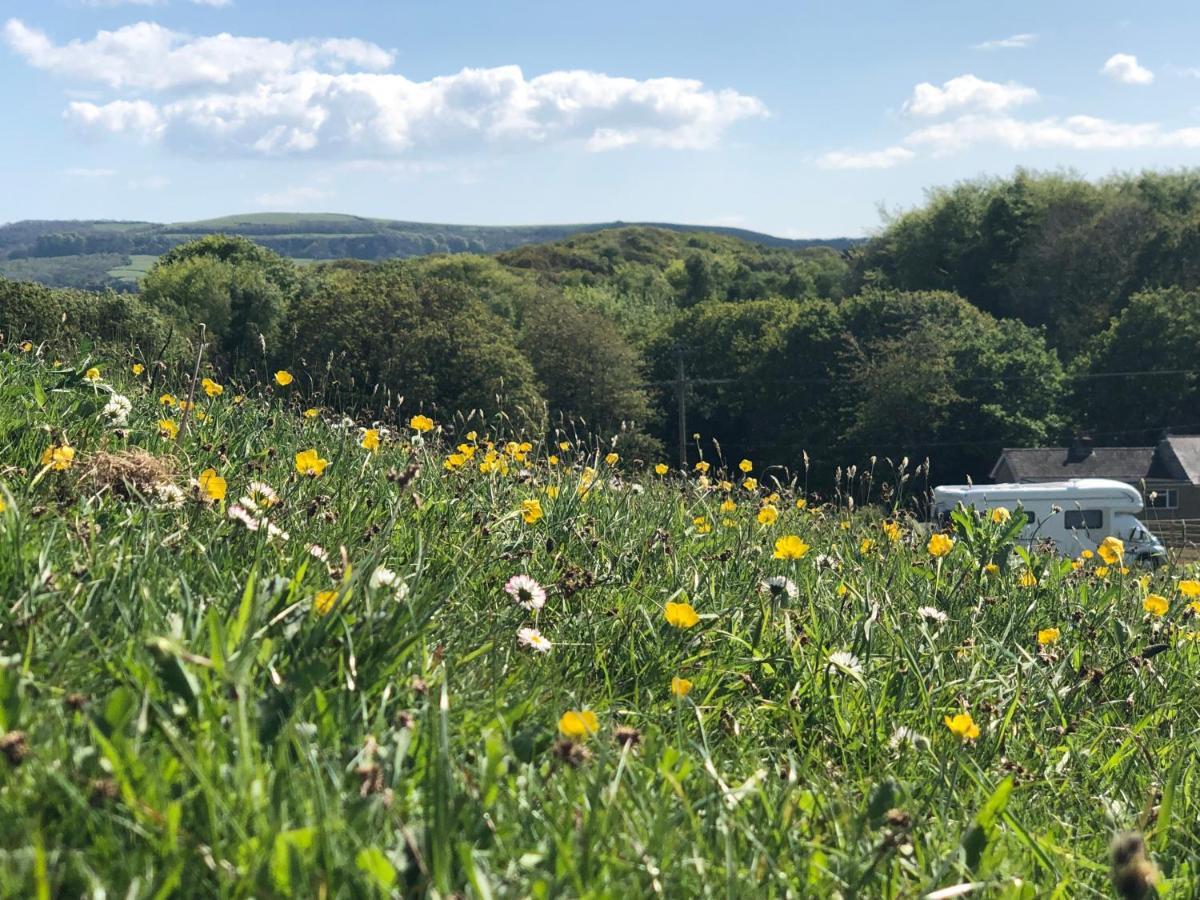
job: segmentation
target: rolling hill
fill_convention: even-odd
[[[715,233],[770,247],[798,249],[819,245],[843,250],[857,242],[853,239],[793,240],[737,228],[656,223],[606,223],[518,226],[481,226],[421,223],[336,214],[258,213],[171,224],[135,221],[74,220],[27,220],[0,226],[0,275],[58,286],[88,288],[132,288],[156,257],[178,244],[214,232],[243,235],[297,261],[346,258],[369,260],[412,257],[438,253],[499,253],[527,245],[557,241],[572,235],[637,224],[675,231]]]

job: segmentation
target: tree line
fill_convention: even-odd
[[[1065,175],[1018,172],[1012,178],[971,181],[931,193],[924,206],[890,219],[875,237],[850,251],[764,247],[725,236],[640,228],[606,229],[491,256],[460,254],[373,263],[345,260],[301,266],[244,237],[208,236],[168,250],[144,279],[139,295],[94,294],[0,281],[0,327],[12,338],[123,339],[170,360],[188,358],[198,322],[206,323],[214,365],[237,376],[288,368],[320,402],[378,415],[415,407],[503,414],[534,430],[570,426],[624,448],[623,457],[657,460],[676,444],[681,389],[692,453],[714,454],[713,438],[727,456],[800,469],[811,459],[815,482],[828,481],[834,466],[881,458],[933,459],[936,479],[984,478],[1000,447],[1055,443],[1086,430],[1100,443],[1127,444],[1155,441],[1166,426],[1200,431],[1200,375],[1193,357],[1200,335],[1200,273],[1193,250],[1200,231],[1200,173],[1143,174],[1093,183]]]

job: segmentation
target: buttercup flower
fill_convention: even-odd
[[[1124,548],[1123,542],[1119,539],[1113,536],[1107,536],[1101,543],[1097,549],[1097,554],[1110,566],[1119,564],[1123,556]]]
[[[996,524],[1000,524],[1008,522],[1011,517],[1010,511],[1004,507],[996,507],[991,510],[990,515],[990,520]]]
[[[1060,630],[1056,627],[1043,629],[1038,631],[1036,636],[1037,642],[1040,646],[1045,646],[1050,645],[1058,641],[1060,637]]]
[[[140,363],[136,363],[131,366],[131,370],[132,374],[136,376],[140,376],[145,370],[145,366]]]
[[[525,574],[520,574],[510,578],[504,586],[504,590],[517,604],[530,611],[539,610],[544,607],[546,600],[546,591],[536,580]]]
[[[214,468],[208,468],[200,473],[197,483],[201,498],[207,501],[219,502],[225,499],[227,486],[225,479],[217,474]]]
[[[1020,576],[1019,583],[1021,587],[1035,587],[1038,583],[1038,578],[1030,569],[1025,569]]]
[[[769,526],[774,524],[778,518],[778,511],[774,506],[768,505],[762,507],[757,514],[757,520],[760,525]]]
[[[315,408],[309,408],[303,411],[303,416],[308,419],[316,419],[319,415],[319,409]]]
[[[1147,595],[1143,602],[1143,607],[1145,611],[1153,616],[1158,617],[1164,616],[1167,612],[1169,608],[1169,603],[1165,598],[1158,594],[1151,593]]]
[[[686,697],[693,687],[693,681],[676,676],[671,680],[671,691],[674,696],[680,698]]]
[[[542,518],[544,514],[539,500],[535,498],[523,500],[521,504],[521,514],[523,521],[527,524],[533,524],[537,522]]]
[[[380,444],[380,433],[378,429],[371,428],[364,431],[361,441],[361,447],[369,452],[374,453],[378,451]]]
[[[980,736],[981,731],[969,713],[960,713],[953,716],[944,716],[944,723],[951,732],[963,742],[973,741]]]
[[[308,449],[295,454],[295,468],[299,474],[311,477],[320,477],[330,462],[320,457],[316,449]]]
[[[702,474],[706,474],[710,468],[710,464],[706,461],[701,460],[694,464],[694,470]]]
[[[320,615],[328,615],[334,608],[338,599],[338,592],[335,590],[325,590],[317,593],[314,599],[314,609]]]
[[[748,473],[752,471],[753,465],[751,461],[747,459],[742,459],[737,466],[742,473]]]
[[[203,390],[207,396],[212,397],[220,396],[224,392],[224,387],[210,378],[207,377],[202,380],[201,385]]]
[[[1181,580],[1178,584],[1178,589],[1181,594],[1189,599],[1200,597],[1200,580],[1189,580]]]
[[[927,544],[927,550],[932,557],[939,558],[943,557],[950,553],[955,544],[954,539],[946,535],[939,533],[935,533],[930,538]]]
[[[50,467],[53,471],[64,471],[72,466],[75,455],[75,449],[66,445],[53,444],[46,448],[41,458],[41,465]]]
[[[567,710],[561,717],[558,724],[559,731],[566,737],[572,740],[581,741],[586,739],[597,732],[599,727],[597,716],[591,710]]]
[[[806,555],[811,547],[796,535],[785,535],[776,540],[774,547],[774,558],[784,560],[797,560]]]
[[[433,429],[435,425],[432,419],[424,415],[416,415],[411,418],[409,423],[411,428],[421,433],[427,432]]]
[[[177,400],[171,393],[165,393],[159,397],[160,404],[165,406],[172,407],[177,406]]]
[[[694,517],[693,524],[698,534],[704,535],[710,533],[712,529],[712,525],[705,516]]]
[[[99,381],[101,377],[100,369],[96,367],[92,367],[87,369],[83,377],[85,381],[94,383]]]
[[[898,542],[901,536],[900,526],[898,522],[894,520],[886,520],[881,523],[881,527],[889,541],[893,543]]]
[[[673,627],[686,630],[691,628],[699,622],[699,616],[690,603],[686,602],[666,602],[664,609],[664,618]]]
[[[290,373],[284,370],[275,371],[274,378],[275,383],[280,386],[288,386],[293,382],[294,378]]]
[[[614,452],[609,452],[605,457],[605,463],[610,466],[616,465],[619,460],[619,455]]]

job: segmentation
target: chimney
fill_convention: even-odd
[[[1067,454],[1067,464],[1083,462],[1093,454],[1093,439],[1089,436],[1083,435],[1079,435],[1073,438]]]

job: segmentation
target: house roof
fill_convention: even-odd
[[[1169,435],[1161,442],[1158,449],[1162,464],[1177,480],[1185,480],[1195,484],[1200,484],[1200,435]]]
[[[990,475],[995,480],[1000,464],[1007,462],[1013,481],[1043,480],[1060,480],[1069,478],[1098,477],[1129,481],[1147,478],[1164,477],[1152,473],[1156,455],[1154,447],[1098,447],[1080,461],[1069,461],[1069,448],[1005,448]]]
[[[1059,480],[1068,478],[1097,477],[1133,482],[1144,479],[1200,483],[1200,435],[1172,435],[1165,438],[1155,447],[1094,447],[1084,458],[1072,461],[1069,448],[1005,448],[989,476],[995,481],[1002,463],[1007,463],[1009,470],[1008,477],[1017,482]]]

